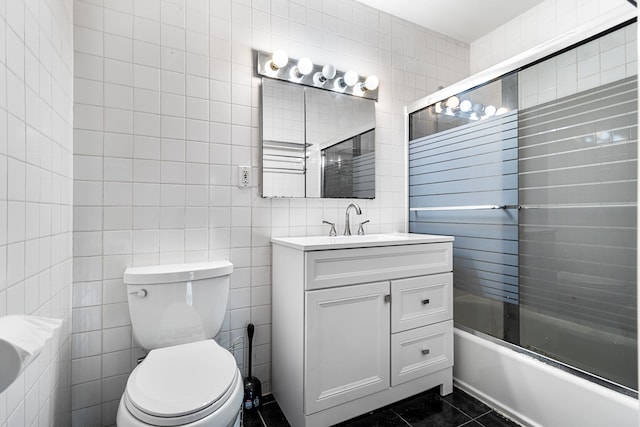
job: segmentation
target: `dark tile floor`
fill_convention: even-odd
[[[340,427],[458,427],[517,427],[517,424],[505,418],[484,404],[455,387],[453,393],[442,398],[438,393],[439,388],[435,388],[417,395],[369,413],[352,419],[338,425]],[[263,404],[258,411],[244,412],[244,427],[289,427],[288,423],[277,403],[271,396],[267,395],[263,400]]]

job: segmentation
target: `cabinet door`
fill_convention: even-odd
[[[305,411],[307,415],[389,388],[390,379],[390,305],[386,297],[389,293],[389,282],[374,283],[306,292],[305,381]]]

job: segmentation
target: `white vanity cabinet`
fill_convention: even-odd
[[[272,392],[292,426],[329,426],[437,386],[443,395],[452,392],[453,343],[452,298],[452,237],[444,236],[396,234],[367,236],[273,238],[272,331]]]

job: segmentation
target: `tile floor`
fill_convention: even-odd
[[[442,397],[438,395],[438,387],[380,409],[344,422],[337,426],[342,427],[457,427],[517,427],[517,424],[503,417],[484,404],[454,386],[454,392],[448,396]],[[258,411],[244,413],[244,427],[288,427],[289,425],[275,400],[269,395],[265,397],[263,405]]]

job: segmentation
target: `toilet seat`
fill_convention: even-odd
[[[229,399],[237,382],[241,380],[234,357],[212,340],[196,342],[152,350],[141,364],[133,371],[128,380],[123,400],[126,407],[134,417],[145,423],[160,426],[175,426],[194,422],[203,418],[219,409]]]

